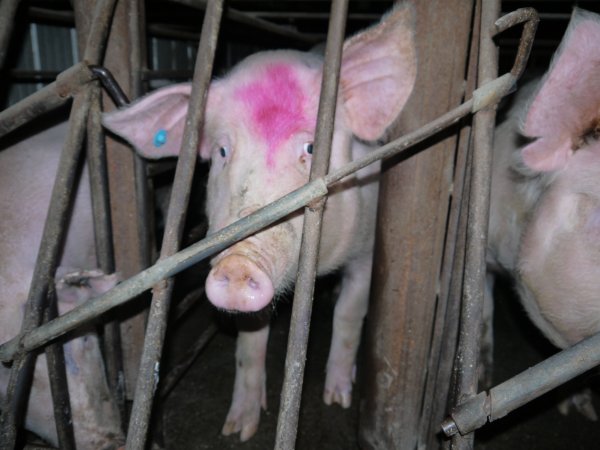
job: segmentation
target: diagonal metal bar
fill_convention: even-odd
[[[189,109],[186,118],[181,150],[179,155],[167,217],[166,227],[161,250],[161,259],[175,254],[180,246],[194,171],[208,88],[211,75],[223,8],[223,0],[218,0],[209,3],[206,9],[197,57]],[[144,449],[153,401],[156,388],[171,296],[174,280],[170,277],[155,286],[149,315],[140,367],[126,444],[127,449]]]
[[[317,261],[320,245],[322,221],[326,197],[305,208],[301,248],[287,349],[285,367],[285,373],[278,419],[275,449],[294,449],[296,440],[300,405],[313,301],[314,287],[317,270]],[[330,157],[338,89],[342,50],[348,6],[348,0],[339,0],[332,3],[326,46],[316,131],[314,155],[310,175],[310,181],[325,176],[328,170]]]
[[[13,360],[18,354],[31,351],[75,328],[92,320],[101,314],[128,301],[151,287],[159,281],[174,275],[204,259],[253,234],[302,207],[306,206],[327,194],[328,186],[338,182],[347,176],[377,161],[400,153],[460,120],[471,112],[475,112],[473,98],[417,130],[374,150],[365,156],[308,183],[300,188],[217,232],[173,255],[163,259],[151,267],[124,281],[108,292],[27,333],[23,333],[0,345],[0,361],[7,362]],[[485,100],[478,103],[478,107],[484,107],[497,102],[512,89],[513,80],[504,76],[491,83],[495,85],[494,94],[485,96]],[[487,85],[481,89],[488,89]]]

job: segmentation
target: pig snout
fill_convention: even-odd
[[[259,311],[270,303],[274,294],[273,284],[269,276],[254,262],[245,256],[233,254],[225,257],[216,263],[208,275],[206,282],[206,293],[209,299],[216,307],[234,311],[247,312]]]

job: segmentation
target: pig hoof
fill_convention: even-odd
[[[590,389],[584,389],[584,390],[575,394],[561,402],[558,406],[559,412],[563,415],[568,415],[571,408],[573,407],[584,417],[591,421],[597,421],[598,417],[592,402],[592,395]]]
[[[266,410],[266,394],[263,390],[258,392],[250,392],[241,399],[235,397],[229,411],[221,433],[226,436],[240,432],[240,441],[244,442],[251,438],[257,431],[260,419],[260,413],[261,407]]]
[[[344,408],[350,408],[352,396],[352,383],[355,377],[355,367],[350,371],[330,369],[327,371],[327,375],[323,397],[324,404],[330,405],[336,402]]]

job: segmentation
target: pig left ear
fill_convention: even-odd
[[[413,10],[406,5],[394,9],[382,19],[380,23],[347,40],[344,45],[341,69],[341,80],[340,87],[345,113],[354,134],[361,139],[372,141],[382,137],[386,129],[398,116],[409,97],[415,84],[416,72],[416,55],[413,36]]]
[[[177,156],[181,146],[185,117],[187,113],[191,90],[191,83],[182,83],[156,90],[126,107],[103,115],[103,125],[132,144],[138,153],[147,158],[155,159],[170,156]]]
[[[529,167],[538,171],[551,171],[563,168],[572,154],[576,144],[580,137],[592,123],[598,120],[600,99],[600,16],[576,8],[563,39],[553,59],[550,69],[541,81],[539,89],[528,109],[523,126],[524,135],[539,138],[522,149],[521,153],[524,163]]]

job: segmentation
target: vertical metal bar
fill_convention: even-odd
[[[223,0],[209,2],[205,15],[195,67],[195,72],[189,107],[185,123],[183,140],[175,175],[173,188],[167,216],[167,222],[161,250],[161,258],[165,258],[177,252],[180,244],[194,171],[200,134],[204,117],[204,110],[213,64],[223,7]],[[148,322],[137,384],[127,438],[126,449],[131,450],[144,448],[155,390],[157,386],[161,356],[173,282],[173,278],[163,281],[155,286]]]
[[[4,65],[5,59],[8,52],[8,47],[13,28],[15,22],[15,18],[19,3],[20,0],[3,0],[0,3],[0,70]]]
[[[296,284],[286,358],[284,383],[282,390],[275,449],[294,449],[297,434],[298,420],[312,308],[313,297],[324,205],[326,200],[324,197],[305,209],[303,231],[298,273]],[[335,115],[343,43],[348,5],[348,0],[337,0],[332,2],[328,31],[315,141],[315,149],[310,176],[311,180],[324,176],[328,170]]]
[[[39,326],[43,317],[48,289],[56,269],[68,221],[68,211],[74,189],[75,181],[90,103],[90,90],[88,86],[75,100],[70,118],[69,134],[62,153],[44,230],[27,302],[21,331],[26,332]],[[36,357],[31,353],[14,361],[11,373],[4,408],[2,408],[2,436],[0,448],[12,449],[15,445],[18,431],[28,395]]]
[[[65,450],[75,450],[75,442],[68,385],[66,375],[65,360],[62,342],[56,342],[49,345],[45,348],[54,413],[59,448]],[[58,316],[58,310],[56,294],[54,287],[50,285],[49,294],[49,303],[45,313],[44,321],[46,322],[53,319]]]
[[[487,239],[493,138],[496,108],[492,106],[477,112],[474,118],[474,145],[467,229],[467,250],[465,262],[465,276],[459,338],[459,348],[457,380],[459,402],[477,393],[479,354],[479,343],[481,336],[483,304],[483,296],[485,285],[485,255]],[[498,69],[498,52],[492,37],[495,32],[494,23],[500,14],[500,1],[482,2],[481,19],[481,35],[478,75],[478,87],[496,78]],[[472,449],[474,434],[453,439],[453,448],[464,449]]]
[[[115,272],[110,205],[106,157],[101,120],[101,91],[98,85],[94,82],[87,134],[87,156],[94,223],[95,248],[98,266],[104,273],[109,274]],[[121,423],[123,430],[125,429],[126,405],[125,401],[124,380],[123,357],[121,347],[120,325],[115,319],[105,324],[102,338],[104,359],[106,367],[107,380],[111,390],[114,392],[121,418]]]
[[[464,224],[462,219],[465,215],[468,193],[465,187],[468,180],[467,174],[468,156],[472,143],[472,129],[467,121],[461,129],[458,141],[449,215],[447,227],[443,261],[440,277],[440,290],[436,307],[435,321],[428,367],[423,409],[421,416],[418,447],[432,448],[438,444],[437,425],[443,417],[449,403],[452,369],[457,348],[457,339],[460,313],[459,302],[452,300],[460,298],[462,281],[464,272]],[[480,17],[481,0],[476,2],[471,28],[472,33],[467,64],[465,98],[471,98],[477,82],[477,65],[479,49]]]

